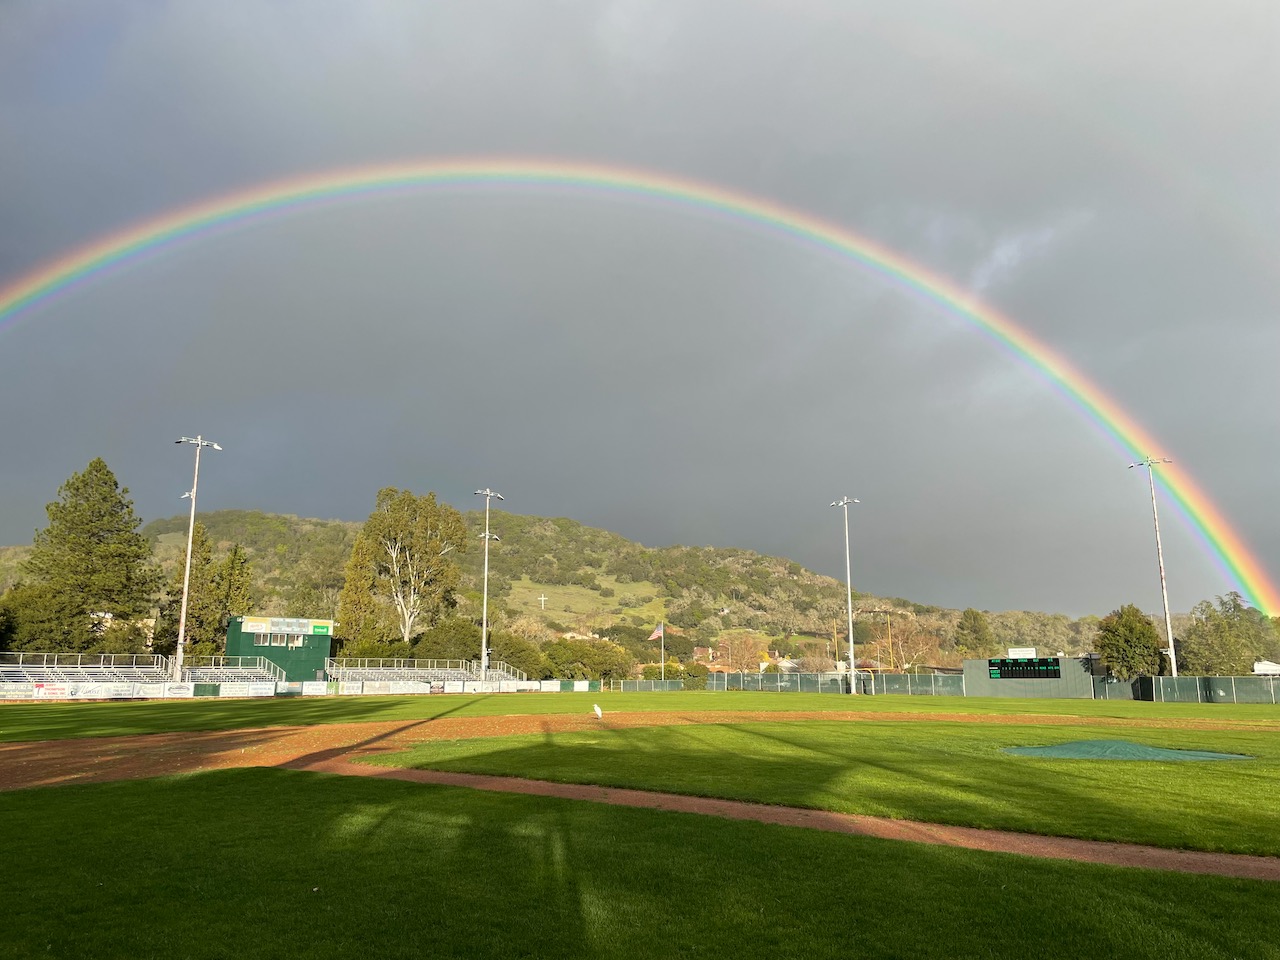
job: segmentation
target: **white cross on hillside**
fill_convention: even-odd
[[[545,612],[545,604],[548,598],[544,594],[539,596],[538,600],[539,599],[541,603],[541,609]]]

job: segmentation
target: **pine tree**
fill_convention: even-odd
[[[249,613],[252,605],[252,585],[253,577],[250,563],[242,546],[238,543],[233,545],[227,556],[218,564],[214,574],[214,582],[217,589],[220,611],[226,616],[242,616]]]
[[[41,628],[49,634],[48,650],[86,650],[99,640],[112,622],[134,623],[150,611],[159,578],[147,540],[137,531],[141,521],[135,514],[126,488],[121,488],[110,468],[98,457],[81,473],[74,474],[59,488],[59,500],[46,505],[50,525],[37,533],[25,569],[35,587],[42,588],[57,601],[40,605],[43,612]]]
[[[220,561],[214,560],[212,543],[202,522],[196,520],[192,532],[191,567],[188,588],[188,607],[185,628],[186,652],[188,656],[214,656],[224,652],[226,628],[229,616],[249,613],[252,575],[247,557],[239,544],[234,545],[229,554]],[[158,652],[169,654],[175,651],[180,617],[186,557],[185,550],[177,569],[167,588],[167,596],[156,625],[154,645]]]
[[[957,649],[962,653],[981,655],[989,652],[994,648],[995,642],[989,622],[985,614],[973,608],[969,608],[963,611],[955,632],[954,643]]]
[[[391,634],[391,627],[386,624],[376,596],[377,583],[372,544],[368,538],[359,536],[345,567],[345,582],[339,597],[335,632],[346,648],[385,641]]]
[[[213,575],[212,547],[205,528],[199,520],[192,527],[190,573],[187,588],[188,603],[185,625],[186,652],[188,656],[216,655],[221,624]],[[187,558],[185,550],[166,589],[166,596],[157,619],[153,643],[156,651],[170,656],[175,650],[180,621]]]

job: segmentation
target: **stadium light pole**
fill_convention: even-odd
[[[174,443],[181,444],[186,443],[195,445],[195,465],[192,489],[183,497],[189,497],[191,502],[187,548],[174,669],[175,681],[181,682],[184,651],[186,618],[188,609],[189,585],[198,482],[201,450],[205,447],[221,451],[221,446],[200,436],[193,438],[183,436]]]
[[[482,536],[484,540],[483,598],[482,603],[482,638],[481,661],[481,681],[487,680],[488,664],[489,660],[487,641],[487,592],[489,561],[489,544],[491,540],[500,540],[497,536],[491,534],[489,529],[490,513],[490,503],[493,498],[504,500],[502,495],[488,488],[475,491],[475,495],[485,496],[485,531]]]
[[[1148,470],[1159,574],[1162,597],[1169,657],[1172,676],[1176,678],[1178,674],[1167,591],[1158,519],[1157,504],[1154,485],[1154,465],[1173,462],[1168,458],[1158,459],[1148,456],[1137,462],[1129,465],[1129,469],[1136,467],[1144,467]]]
[[[831,507],[843,507],[846,563],[847,606],[848,628],[847,640],[850,668],[850,695],[856,695],[856,682],[857,678],[855,648],[854,639],[852,634],[853,626],[853,616],[851,582],[850,542],[849,535],[848,506],[852,504],[859,504],[859,500],[845,496],[840,500],[832,503]]]

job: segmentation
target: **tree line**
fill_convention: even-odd
[[[198,520],[192,538],[187,634],[192,656],[222,652],[228,617],[262,611],[312,617],[337,616],[337,655],[472,660],[480,656],[480,551],[473,547],[475,521],[430,494],[387,488],[378,492],[370,516],[360,525],[233,511],[218,514],[218,542]],[[503,536],[503,570],[520,569],[540,584],[573,583],[604,594],[610,584],[653,583],[665,609],[668,673],[697,684],[700,670],[691,667],[695,643],[718,649],[721,661],[754,670],[766,649],[797,660],[807,669],[829,669],[848,652],[843,586],[788,561],[739,550],[676,547],[652,549],[566,519],[549,520],[494,511]],[[156,521],[143,532],[127,493],[101,458],[64,482],[23,563],[19,580],[0,597],[0,650],[172,653],[177,633],[185,550],[186,518]],[[999,654],[1007,646],[1033,645],[1054,653],[1096,649],[1118,677],[1166,671],[1156,624],[1134,606],[1125,606],[1100,619],[1025,612],[954,611],[856,593],[855,641],[859,659],[898,671]],[[546,615],[529,615],[502,602],[510,590],[510,577],[490,572],[491,658],[508,662],[532,677],[613,678],[631,676],[638,663],[658,666],[658,644],[648,639],[653,625],[619,607],[571,630]],[[1275,622],[1230,594],[1201,604],[1179,622],[1176,643],[1180,673],[1248,674],[1255,658],[1280,658],[1280,639]],[[151,539],[175,540],[180,533],[183,546],[152,549]],[[158,558],[166,559],[169,576],[162,575]]]

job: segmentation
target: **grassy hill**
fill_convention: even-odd
[[[675,546],[652,548],[566,518],[547,518],[492,511],[491,528],[502,538],[490,552],[490,617],[496,624],[529,616],[554,626],[586,632],[650,628],[661,620],[695,642],[708,642],[727,630],[748,630],[772,637],[786,650],[788,637],[810,638],[820,651],[845,632],[845,591],[842,582],[813,572],[792,561],[740,549]],[[250,558],[254,579],[254,613],[333,618],[346,563],[360,523],[231,510],[203,514],[199,516],[220,555],[238,543]],[[894,642],[903,646],[931,641],[935,650],[948,651],[960,612],[855,592],[855,633],[862,644],[876,643],[892,630]],[[1034,645],[1048,653],[1090,649],[1097,618],[1074,621],[1062,615],[1021,611],[989,614],[996,648]],[[455,555],[463,571],[459,613],[480,618],[483,511],[464,514],[472,534],[466,551]],[[182,514],[143,526],[169,582],[183,557],[188,518]],[[0,591],[16,582],[29,547],[0,547]]]

